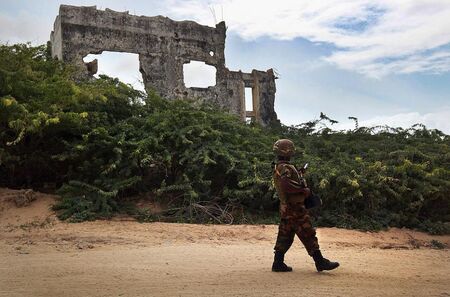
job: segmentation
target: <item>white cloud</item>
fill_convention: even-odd
[[[329,62],[341,68],[359,72],[374,77],[380,77],[393,73],[408,73],[419,72],[440,73],[450,71],[450,0],[334,0],[320,1],[298,0],[273,1],[269,0],[248,0],[244,1],[232,0],[171,0],[169,6],[173,15],[178,18],[195,19],[201,23],[213,26],[215,21],[226,20],[228,29],[247,39],[253,39],[263,36],[269,36],[276,39],[288,40],[299,37],[305,38],[315,42],[332,44],[335,48],[334,52],[325,59]]]
[[[317,43],[325,43],[333,46],[333,52],[324,59],[343,69],[354,71],[373,77],[382,77],[389,74],[422,72],[439,74],[450,71],[450,0],[323,0],[319,1],[303,0],[287,0],[281,1],[259,0],[167,0],[156,5],[151,4],[152,10],[141,3],[125,4],[119,1],[97,2],[98,7],[109,7],[120,10],[129,7],[134,14],[134,8],[138,8],[140,14],[151,15],[157,13],[167,14],[178,19],[195,19],[201,23],[213,26],[216,21],[226,20],[229,30],[234,32],[247,39],[254,39],[265,35],[282,41],[301,37]],[[34,44],[44,43],[48,40],[54,18],[56,16],[58,2],[43,2],[56,12],[52,17],[44,17],[32,11],[22,10],[15,16],[0,13],[0,41],[12,43],[30,41]],[[91,5],[92,1],[68,0],[72,4]]]
[[[86,63],[96,59],[98,60],[98,73],[94,76],[98,78],[99,74],[104,74],[113,77],[117,77],[123,82],[130,84],[136,89],[144,91],[143,81],[141,73],[139,71],[139,54],[116,52],[105,51],[101,54],[89,54],[83,59]]]
[[[191,62],[183,65],[183,73],[185,86],[188,88],[192,87],[205,88],[216,85],[216,67],[208,65],[203,62],[195,61],[191,61]]]
[[[12,44],[19,42],[30,42],[34,44],[42,44],[49,40],[50,36],[50,32],[52,27],[51,22],[53,21],[47,20],[44,21],[38,16],[30,14],[23,12],[14,17],[0,13],[0,42]]]
[[[441,110],[429,113],[421,114],[418,112],[401,113],[392,115],[378,116],[368,119],[359,119],[359,126],[370,127],[387,125],[393,127],[397,127],[408,128],[417,123],[423,124],[430,129],[438,129],[445,133],[450,135],[450,106]],[[355,129],[354,121],[349,120],[346,122],[341,122],[338,124],[333,126],[334,129]]]

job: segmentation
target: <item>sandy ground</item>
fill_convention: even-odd
[[[273,246],[278,227],[271,225],[250,225],[231,226],[152,223],[140,223],[132,221],[101,221],[72,224],[58,221],[48,207],[55,201],[53,196],[37,193],[35,201],[25,207],[17,208],[12,199],[19,191],[0,189],[0,296],[242,296],[450,296],[450,236],[433,236],[405,229],[397,229],[376,233],[354,231],[332,228],[319,228],[318,235],[322,250],[326,256],[342,264],[336,271],[317,273],[312,262],[298,240],[286,256],[286,262],[295,269],[290,273],[273,273],[270,269],[273,257]],[[434,249],[433,239],[447,246],[443,249]]]

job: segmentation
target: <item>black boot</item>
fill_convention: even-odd
[[[277,251],[275,251],[274,261],[272,267],[272,271],[275,272],[288,272],[292,271],[292,268],[288,266],[284,263],[284,253]]]
[[[315,262],[315,265],[318,272],[325,270],[332,270],[340,266],[338,262],[332,262],[327,259],[323,257],[320,250],[318,250],[314,252],[313,256],[312,256]]]

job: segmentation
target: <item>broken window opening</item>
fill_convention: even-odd
[[[250,87],[245,87],[245,95],[244,93],[245,99],[245,110],[248,111],[252,112],[254,110],[253,103],[253,95],[252,88]]]
[[[216,69],[214,66],[208,65],[203,62],[197,61],[192,61],[183,65],[183,71],[184,83],[187,88],[195,87],[198,88],[205,88],[216,85]]]
[[[98,71],[93,71],[94,77],[98,78],[101,75],[105,75],[117,78],[124,83],[129,84],[134,88],[141,91],[145,91],[142,76],[139,70],[140,69],[139,56],[138,54],[119,52],[104,51],[100,54],[89,54],[82,59],[87,65],[89,71],[95,69],[93,61],[97,59],[97,63]]]

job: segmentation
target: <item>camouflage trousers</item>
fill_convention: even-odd
[[[286,213],[282,215],[276,243],[274,249],[279,252],[286,253],[292,245],[295,235],[295,233],[303,244],[309,255],[313,255],[314,251],[319,250],[318,240],[316,236],[316,232],[311,223],[311,219],[306,208],[305,208],[303,204],[298,204],[294,205],[289,205]]]

